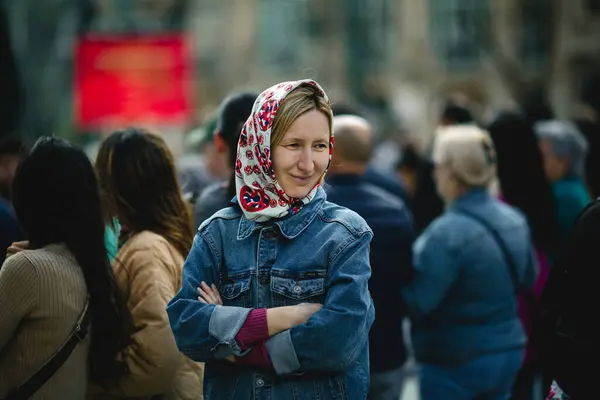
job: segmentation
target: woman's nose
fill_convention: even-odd
[[[307,148],[302,150],[298,164],[298,167],[300,170],[309,172],[313,170],[314,164],[312,150],[311,148]]]

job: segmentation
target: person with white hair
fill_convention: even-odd
[[[537,123],[534,127],[543,157],[546,175],[552,186],[553,193],[555,198],[556,214],[558,220],[561,240],[564,241],[578,215],[591,200],[590,196],[585,183],[585,164],[588,148],[587,141],[575,124],[569,121],[555,120],[550,120]]]
[[[415,355],[421,366],[421,400],[473,398],[495,400],[508,399],[515,379],[523,360],[526,337],[517,313],[517,293],[533,285],[537,271],[529,228],[525,217],[515,209],[490,195],[488,187],[496,175],[496,156],[492,140],[487,133],[473,125],[446,127],[435,142],[433,156],[437,189],[447,205],[446,211],[432,223],[417,240],[413,248],[413,276],[411,282],[401,292],[412,323],[412,336]]]

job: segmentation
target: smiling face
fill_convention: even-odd
[[[303,114],[296,119],[285,133],[282,139],[272,151],[272,158],[276,179],[281,187],[290,198],[303,198],[319,183],[329,164],[330,126],[328,117],[321,111],[314,109]]]

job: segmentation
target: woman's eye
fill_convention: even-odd
[[[321,143],[316,145],[316,148],[320,150],[324,150],[328,148],[328,145],[324,143]]]
[[[291,143],[287,145],[286,146],[286,147],[291,148],[293,149],[298,148],[298,144],[296,143]]]

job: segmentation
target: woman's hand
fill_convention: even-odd
[[[29,249],[29,241],[21,241],[19,242],[14,242],[10,245],[6,251],[6,258],[7,258],[21,251]]]
[[[205,304],[223,305],[223,303],[217,288],[213,283],[210,287],[205,282],[201,282],[201,285],[197,289],[200,294],[198,298],[199,301]],[[224,359],[230,362],[236,362],[235,357],[232,354]]]
[[[210,286],[204,282],[201,282],[201,285],[197,289],[200,294],[198,298],[199,301],[205,304],[223,305],[223,303],[218,290],[216,286],[213,284]]]

